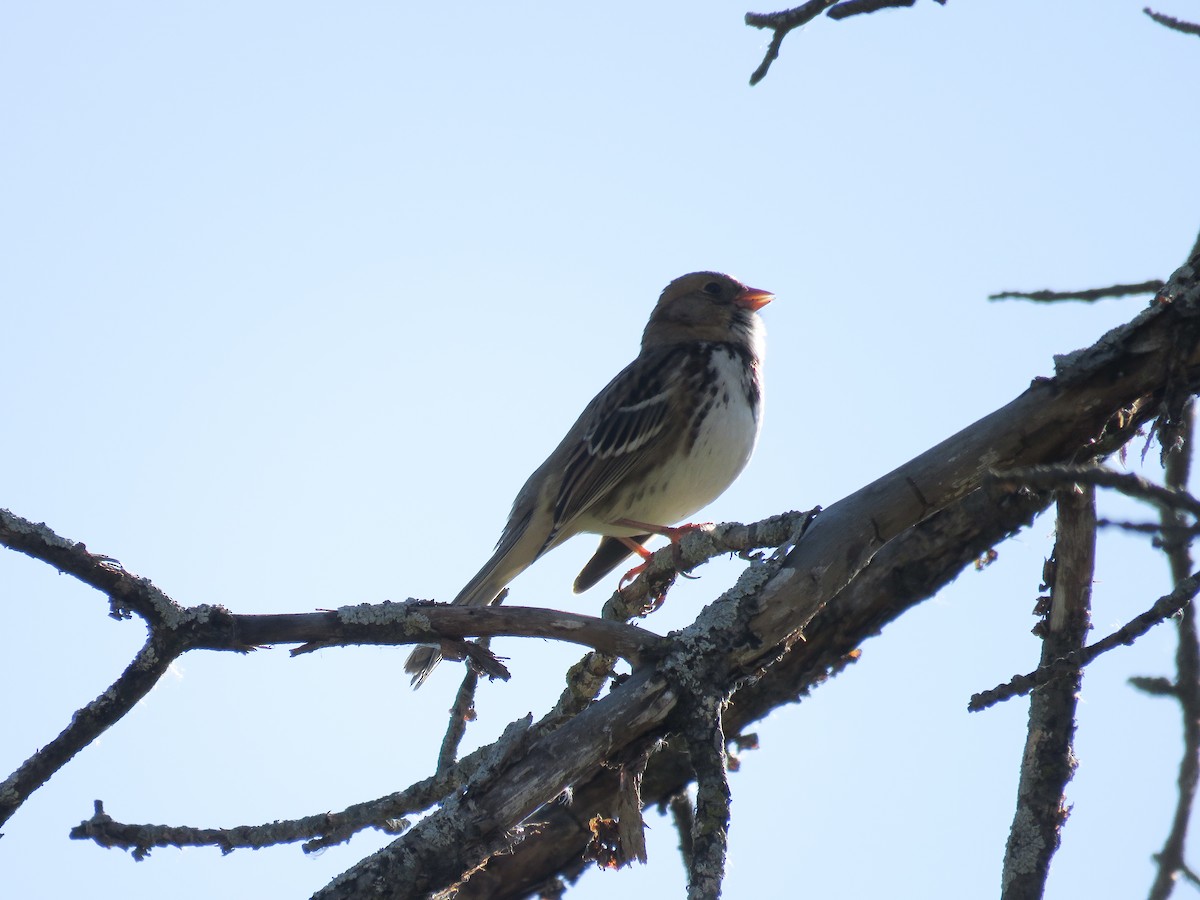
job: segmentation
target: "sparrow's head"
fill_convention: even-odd
[[[643,346],[669,344],[690,341],[753,341],[762,325],[756,312],[772,300],[774,295],[769,292],[748,287],[731,276],[713,272],[696,272],[676,278],[662,292],[643,335]]]

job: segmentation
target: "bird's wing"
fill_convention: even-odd
[[[670,428],[681,375],[679,361],[675,353],[663,353],[648,358],[644,356],[621,372],[595,399],[581,418],[582,434],[570,449],[553,508],[553,525],[545,546],[550,546],[558,532],[602,498],[633,469],[652,460],[675,430]]]

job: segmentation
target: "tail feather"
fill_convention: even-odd
[[[502,546],[452,601],[453,605],[482,606],[491,605],[506,588],[509,582],[524,570],[532,561],[517,563],[513,561],[512,545]],[[405,664],[405,671],[412,675],[412,687],[420,688],[443,657],[438,646],[421,644],[414,648]]]
[[[626,545],[616,538],[606,536],[601,538],[600,544],[591,559],[587,562],[574,582],[573,589],[575,593],[580,593],[592,587],[612,571],[632,553]],[[635,535],[631,539],[639,544],[644,544],[652,534]]]
[[[411,684],[414,689],[421,687],[434,669],[442,659],[440,649],[434,645],[418,645],[411,653],[405,665],[405,671],[412,675]]]

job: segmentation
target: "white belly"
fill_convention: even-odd
[[[713,406],[701,424],[685,464],[656,470],[625,497],[626,504],[623,518],[654,525],[667,526],[676,524],[698,512],[722,494],[742,471],[753,453],[761,424],[762,398],[756,411],[747,400],[743,365],[723,350],[716,350],[712,359],[720,379]],[[639,533],[637,529],[619,528],[610,525],[588,529],[615,536],[631,536]]]

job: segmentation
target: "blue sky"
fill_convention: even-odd
[[[408,597],[450,598],[489,554],[515,492],[592,395],[632,356],[653,300],[670,278],[695,269],[724,269],[779,296],[768,309],[767,420],[755,461],[704,517],[745,520],[834,501],[1013,398],[1059,354],[1088,344],[1139,309],[1140,299],[1051,308],[986,302],[995,290],[1086,287],[1169,275],[1200,229],[1200,188],[1187,180],[1200,134],[1194,112],[1200,45],[1151,23],[1134,3],[997,2],[934,4],[837,23],[821,20],[790,36],[766,81],[747,87],[768,41],[729,3],[469,4],[449,11],[398,4],[24,4],[0,13],[0,234],[5,360],[0,504],[121,561],[183,603],[219,602],[239,612],[301,611]],[[801,705],[772,714],[736,776],[728,897],[776,890],[769,872],[782,853],[804,894],[939,898],[994,895],[1024,736],[1024,702],[968,716],[967,697],[1035,664],[1032,608],[1054,528],[1046,519],[999,548],[1001,560],[984,574],[971,573],[865,647],[862,662]],[[282,650],[186,657],[137,710],[60,773],[5,827],[0,866],[28,899],[103,890],[129,897],[305,896],[381,842],[368,835],[309,860],[295,848],[235,853],[157,850],[145,864],[65,838],[98,796],[117,819],[212,826],[251,823],[333,809],[400,789],[429,771],[457,677],[446,666],[415,696],[402,676],[403,649],[332,649],[294,660]],[[1168,824],[1179,744],[1178,711],[1127,688],[1128,675],[1170,673],[1174,636],[1163,628],[1087,671],[1071,815],[1051,879],[1051,896],[1140,895]],[[0,554],[0,675],[6,684],[0,768],[10,772],[121,671],[144,636],[139,625],[108,620],[104,599],[41,564]],[[485,687],[469,742],[489,742],[513,717],[547,709],[576,650],[511,640],[512,682]],[[1168,589],[1166,563],[1128,536],[1104,536],[1095,596],[1097,637],[1132,617]],[[669,822],[651,818],[649,867],[587,875],[572,897],[681,895],[683,879]],[[512,602],[598,609],[603,591],[572,597],[568,586],[593,545],[586,537],[557,550],[515,582]],[[736,567],[716,563],[645,625],[661,632],[682,624],[735,577]],[[1132,513],[1106,497],[1102,513]]]

